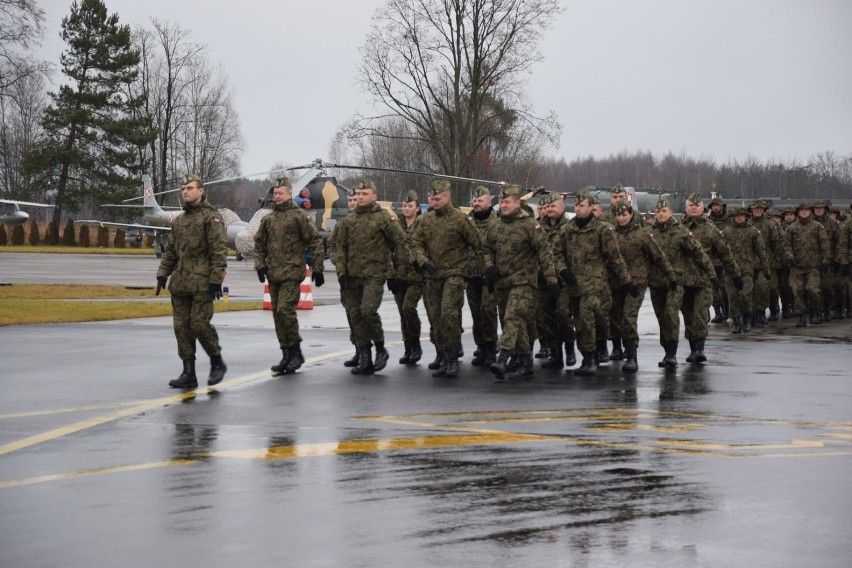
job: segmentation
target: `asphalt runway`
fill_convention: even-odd
[[[848,531],[852,517],[852,392],[848,320],[796,331],[790,319],[735,339],[724,326],[712,326],[706,366],[687,365],[682,342],[677,371],[666,373],[655,365],[662,356],[648,298],[640,317],[640,372],[625,379],[618,362],[602,366],[595,378],[538,369],[532,381],[495,384],[489,372],[468,365],[474,345],[468,332],[464,335],[465,358],[458,379],[433,378],[426,367],[432,348],[417,367],[398,366],[402,350],[395,307],[387,294],[381,310],[392,358],[382,374],[355,377],[341,363],[353,352],[340,305],[328,304],[298,313],[307,365],[293,376],[272,377],[268,367],[279,358],[270,311],[217,313],[215,319],[229,371],[223,384],[188,392],[170,390],[166,383],[180,372],[170,318],[0,327],[0,566],[423,566],[651,566],[848,567],[852,552]],[[111,258],[94,272],[128,286],[148,280],[157,263],[131,257]],[[34,259],[45,282],[67,277],[65,269],[89,278],[88,259]],[[1,255],[1,283],[27,263]],[[255,287],[254,271],[245,267],[245,287]],[[201,355],[198,374],[206,376],[209,362]],[[228,272],[237,285],[239,266]]]

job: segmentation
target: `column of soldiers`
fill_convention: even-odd
[[[700,193],[689,194],[682,222],[676,219],[667,199],[657,200],[652,224],[637,217],[622,187],[614,187],[608,212],[586,187],[575,194],[575,217],[569,220],[560,194],[546,193],[540,198],[538,219],[526,205],[517,186],[503,186],[494,209],[490,191],[482,185],[473,191],[471,212],[466,215],[451,204],[451,183],[439,178],[429,183],[429,211],[422,217],[417,193],[407,192],[399,218],[378,206],[375,182],[364,179],[349,200],[350,214],[337,223],[328,242],[329,258],[335,266],[356,356],[344,363],[355,375],[381,372],[389,359],[379,311],[386,283],[398,306],[405,350],[399,364],[416,364],[423,357],[418,302],[423,299],[437,356],[430,366],[436,377],[457,377],[461,352],[461,318],[465,295],[471,311],[476,347],[471,365],[488,367],[498,381],[534,377],[533,342],[538,339],[548,355],[541,368],[560,369],[576,365],[575,343],[583,359],[573,374],[594,375],[599,366],[623,359],[622,372],[637,372],[638,314],[648,288],[665,354],[658,366],[676,368],[682,314],[690,352],[685,361],[704,364],[708,322],[721,323],[732,317],[732,333],[738,335],[781,318],[797,316],[799,327],[851,316],[852,219],[845,212],[820,200],[783,211],[770,211],[762,199],[728,212],[724,201],[715,197],[706,208]],[[211,359],[210,386],[221,381],[226,371],[212,319],[212,301],[220,296],[225,267],[226,237],[221,217],[205,200],[200,177],[189,175],[182,189],[186,213],[176,220],[157,276],[158,290],[170,283],[178,349],[185,371],[170,386],[196,389],[195,344],[199,340]],[[304,273],[306,250],[313,255],[312,279],[317,286],[324,285],[322,240],[316,228],[293,203],[289,179],[281,177],[274,188],[274,210],[261,221],[255,241],[255,266],[260,282],[269,282],[275,328],[283,359],[271,369],[279,373],[294,373],[304,362],[295,310]]]

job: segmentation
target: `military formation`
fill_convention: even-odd
[[[661,368],[677,368],[681,318],[689,348],[686,363],[705,364],[708,324],[730,324],[734,336],[792,317],[800,327],[852,316],[850,270],[852,259],[852,223],[849,213],[820,200],[783,211],[771,210],[763,199],[729,211],[721,197],[706,201],[698,192],[690,194],[680,220],[666,199],[657,200],[652,218],[637,216],[622,187],[617,185],[606,210],[588,187],[574,194],[574,217],[568,218],[562,194],[546,193],[539,198],[537,215],[522,198],[518,186],[503,185],[495,196],[484,186],[475,187],[467,215],[453,205],[450,180],[437,178],[428,185],[429,210],[423,214],[416,191],[406,193],[399,216],[377,205],[376,183],[364,178],[349,199],[350,214],[336,224],[327,244],[328,257],[335,267],[355,355],[344,363],[354,375],[380,372],[389,360],[379,309],[387,285],[397,305],[405,348],[399,364],[416,365],[423,356],[418,302],[423,301],[436,358],[428,365],[435,377],[457,377],[463,352],[461,340],[465,298],[472,317],[475,349],[470,364],[489,368],[496,381],[532,379],[535,373],[535,357],[543,359],[542,368],[593,376],[600,366],[623,360],[621,370],[629,375],[638,371],[638,314],[648,291],[660,331]],[[178,347],[185,371],[170,386],[195,389],[195,343],[197,339],[211,358],[210,385],[220,382],[226,370],[211,319],[213,299],[220,295],[225,266],[225,230],[214,208],[205,203],[200,178],[189,176],[183,192],[186,213],[176,220],[157,277],[159,290],[169,277]],[[304,362],[295,311],[308,251],[312,260],[314,285],[324,285],[322,240],[314,225],[294,206],[289,180],[281,177],[275,186],[275,208],[262,222],[256,237],[255,266],[260,281],[269,283],[277,338],[283,357],[271,370],[282,374],[295,373]],[[534,357],[534,341],[539,340],[540,350]]]

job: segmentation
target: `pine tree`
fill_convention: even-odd
[[[28,243],[32,246],[38,246],[41,242],[40,229],[35,219],[31,219],[29,224],[28,239]]]
[[[64,208],[76,210],[80,201],[92,194],[131,189],[135,186],[142,169],[136,149],[147,142],[153,132],[147,124],[131,118],[133,109],[142,105],[143,98],[129,98],[121,87],[136,78],[139,53],[132,46],[129,26],[120,26],[117,14],[109,15],[103,0],[74,0],[70,15],[63,19],[61,36],[68,46],[61,56],[62,71],[71,82],[50,95],[52,102],[45,111],[42,122],[45,131],[44,142],[32,151],[26,161],[27,170],[38,173],[42,183],[57,187],[53,220],[57,228]],[[58,239],[57,231],[52,234],[52,239]]]

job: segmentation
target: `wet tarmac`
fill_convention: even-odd
[[[533,381],[494,384],[490,372],[469,366],[473,338],[463,336],[467,354],[458,379],[433,378],[425,367],[433,350],[414,368],[395,363],[402,352],[398,322],[390,295],[381,306],[392,361],[380,375],[355,377],[341,363],[353,352],[333,284],[326,305],[298,313],[307,365],[293,376],[272,377],[268,369],[279,357],[269,311],[220,313],[214,316],[230,371],[220,386],[181,393],[165,386],[180,371],[169,318],[0,328],[0,566],[476,566],[797,566],[848,567],[852,553],[848,529],[852,516],[852,398],[848,320],[798,331],[789,319],[734,339],[724,326],[712,326],[706,366],[688,365],[682,343],[678,370],[666,374],[655,363],[663,356],[648,300],[641,315],[640,372],[626,379],[617,362],[602,366],[594,378],[537,369]],[[117,260],[99,270],[127,272],[132,286],[136,261]],[[0,281],[10,281],[10,266],[2,255]],[[209,363],[202,356],[198,373],[206,375]],[[81,261],[77,279],[86,279]]]

